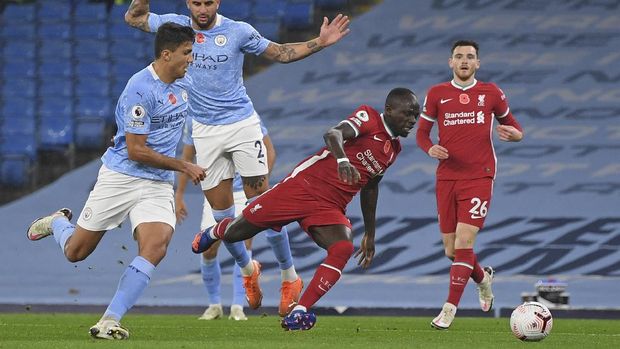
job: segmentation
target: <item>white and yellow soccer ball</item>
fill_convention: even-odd
[[[541,341],[549,335],[553,325],[553,319],[550,310],[543,304],[536,302],[525,302],[514,309],[511,315],[510,322],[510,326],[513,334],[519,339],[523,341]]]

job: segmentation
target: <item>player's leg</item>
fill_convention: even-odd
[[[229,320],[242,321],[248,319],[243,310],[246,299],[246,292],[244,286],[244,281],[240,266],[235,263],[233,267],[232,283],[233,287],[233,297],[229,316]],[[241,214],[247,203],[247,199],[243,191],[240,177],[236,176],[233,182],[233,188],[234,192],[233,194],[235,205],[235,214],[237,215]],[[252,259],[252,250],[251,252],[252,239],[245,240],[245,245],[249,258]]]
[[[209,301],[209,305],[198,319],[203,320],[212,320],[222,318],[223,312],[221,301],[221,269],[217,254],[220,243],[217,243],[212,246],[200,256],[200,267],[202,280],[208,295]],[[206,198],[203,199],[203,209],[201,222],[200,226],[202,230],[216,223],[211,207]]]

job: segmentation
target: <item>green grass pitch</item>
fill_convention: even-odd
[[[274,316],[252,317],[247,321],[237,322],[225,319],[213,321],[197,321],[196,316],[180,315],[127,315],[122,324],[130,330],[130,339],[126,341],[93,340],[88,333],[89,327],[97,321],[99,314],[32,314],[0,314],[0,348],[186,348],[190,349],[201,348],[223,349],[276,348],[375,348],[379,349],[394,348],[539,348],[620,348],[620,320],[594,320],[554,319],[553,329],[549,337],[538,343],[525,343],[514,338],[510,331],[508,318],[457,318],[449,331],[438,331],[429,327],[430,318],[410,317],[379,317],[319,316],[317,324],[312,330],[301,332],[285,332],[280,327],[278,318]]]

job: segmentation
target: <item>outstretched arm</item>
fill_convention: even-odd
[[[352,165],[350,163],[344,150],[344,140],[355,138],[356,134],[352,126],[345,122],[343,122],[326,132],[323,137],[328,149],[336,159],[338,164],[339,179],[346,183],[355,184],[360,179],[360,175],[356,168]]]
[[[350,21],[347,15],[338,14],[330,24],[327,17],[324,17],[319,37],[305,42],[279,44],[271,42],[261,56],[271,60],[283,63],[288,63],[300,60],[325,48],[334,44],[339,41],[351,31],[348,27]]]
[[[131,26],[139,29],[146,32],[151,32],[148,24],[149,8],[149,0],[132,0],[128,10],[125,14],[125,22]]]
[[[365,228],[365,233],[362,239],[360,249],[355,253],[354,257],[359,257],[358,262],[363,268],[367,268],[371,263],[375,253],[375,233],[376,211],[379,189],[378,184],[383,176],[376,176],[367,183],[360,193],[360,202]]]

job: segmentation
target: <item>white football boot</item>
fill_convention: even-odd
[[[494,297],[492,290],[492,283],[494,276],[494,272],[493,267],[487,266],[483,268],[484,272],[484,277],[482,281],[477,286],[479,297],[480,307],[483,312],[487,312],[491,311],[493,305]]]
[[[129,333],[127,329],[123,328],[119,322],[113,319],[109,318],[103,318],[88,330],[90,334],[93,338],[101,339],[116,340],[124,340],[129,338]]]
[[[41,217],[32,222],[27,231],[27,238],[32,241],[39,240],[53,234],[52,228],[51,224],[54,218],[64,216],[70,221],[72,217],[72,213],[70,209],[66,208],[62,208],[57,211],[47,216]]]
[[[439,315],[432,320],[431,325],[434,328],[440,330],[445,330],[449,328],[454,319],[457,309],[455,305],[446,302],[443,306],[441,311]]]
[[[248,320],[247,316],[245,314],[241,305],[237,305],[235,304],[231,306],[230,311],[229,320],[241,321]]]
[[[210,304],[209,306],[204,312],[198,319],[201,320],[213,320],[221,318],[223,316],[223,312],[222,305],[220,304]]]

